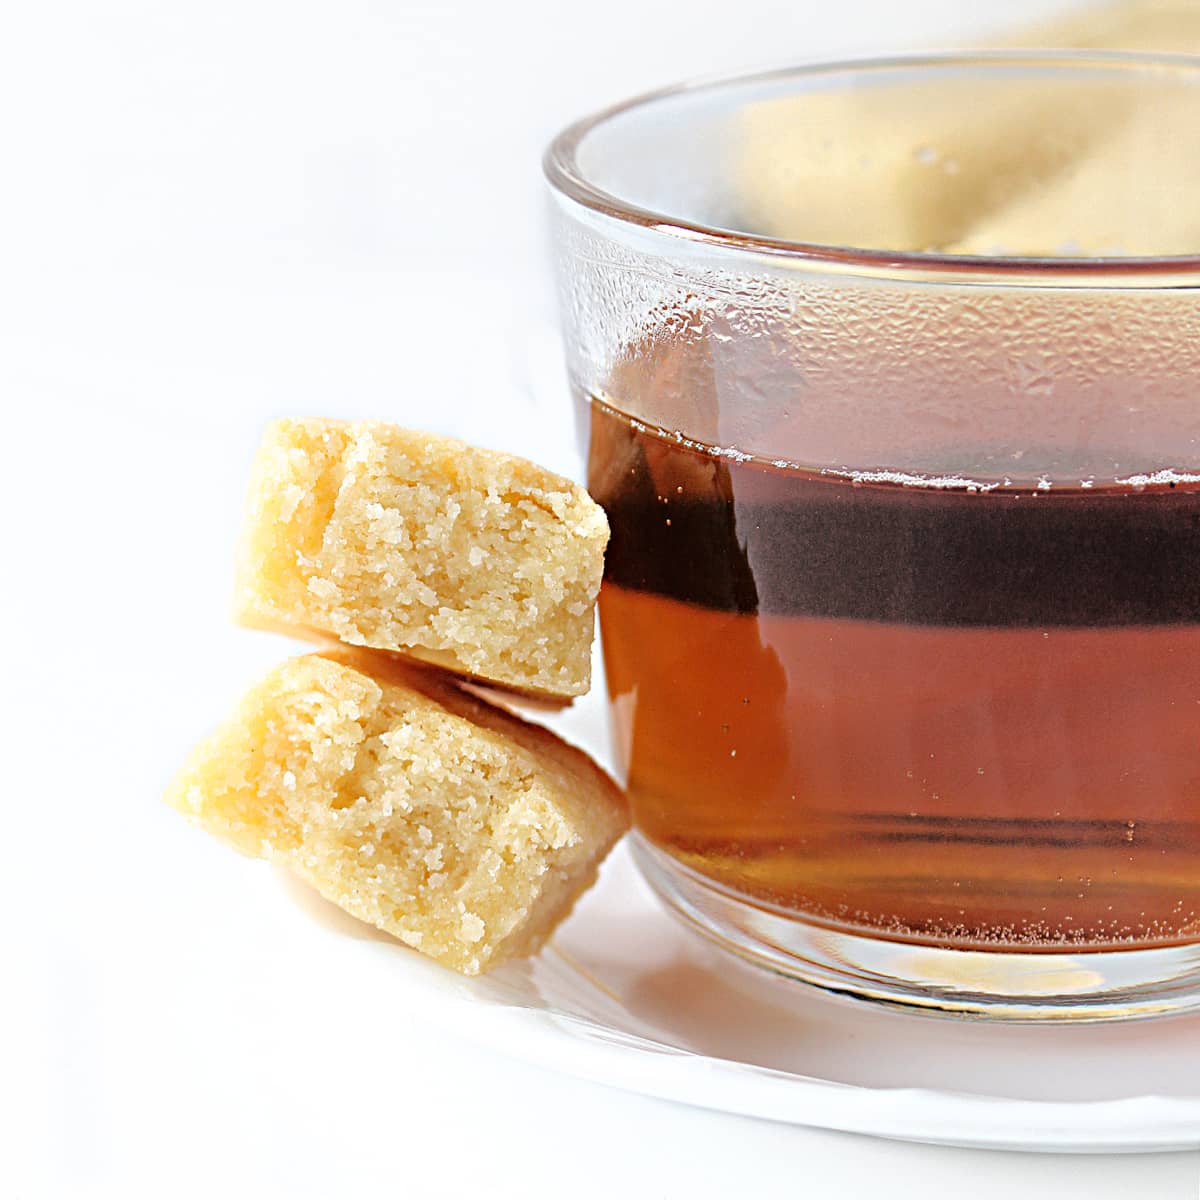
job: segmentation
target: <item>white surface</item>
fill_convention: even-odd
[[[271,872],[191,832],[157,798],[180,754],[287,644],[226,625],[229,562],[247,461],[264,418],[289,411],[382,415],[528,449],[536,428],[560,439],[566,423],[547,426],[526,397],[554,368],[526,339],[549,319],[537,161],[544,138],[578,112],[668,78],[778,60],[969,38],[960,0],[662,5],[616,0],[601,5],[228,1],[157,3],[8,5],[0,19],[0,397],[4,420],[6,766],[4,896],[8,1012],[0,1036],[0,1194],[16,1196],[594,1196],[699,1197],[738,1194],[1196,1197],[1200,1155],[1066,1159],[910,1146],[710,1113],[586,1083],[482,1050],[426,1020],[351,967],[333,966]],[[975,21],[1042,12],[1040,1],[994,2]]]
[[[697,1106],[802,1125],[954,1146],[1032,1151],[1155,1151],[1200,1148],[1200,1015],[1121,1026],[1111,1024],[1059,1029],[934,1019],[832,998],[730,958],[666,912],[637,873],[626,842],[607,861],[597,886],[541,955],[475,979],[462,979],[356,923],[305,886],[281,875],[282,889],[313,922],[312,952],[337,970],[352,954],[373,995],[400,997],[413,1013],[484,1046],[579,1077]]]

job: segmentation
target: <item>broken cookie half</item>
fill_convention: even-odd
[[[581,486],[522,459],[382,422],[314,418],[277,421],[268,427],[255,462],[239,565],[236,606],[241,623],[405,654],[473,678],[537,695],[565,699],[584,694],[589,688],[595,605],[609,532],[605,514]]]
[[[595,877],[598,865],[630,823],[621,790],[585,755],[551,733],[472,696],[432,671],[361,651],[344,650],[292,659],[276,668],[244,697],[231,719],[195,751],[169,789],[167,800],[204,828],[246,853],[281,862],[343,909],[464,974],[475,974],[512,957],[535,952]]]

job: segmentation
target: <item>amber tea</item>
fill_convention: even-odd
[[[1200,484],[1169,481],[1132,486],[975,488],[858,481],[713,451],[638,423],[603,402],[591,404],[592,488],[607,510],[613,531],[600,610],[608,677],[638,825],[650,840],[712,880],[825,925],[942,945],[1028,951],[1177,943],[1200,934]]]

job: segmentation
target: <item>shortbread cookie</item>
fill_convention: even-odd
[[[522,459],[377,421],[281,420],[268,427],[255,462],[238,574],[237,616],[245,624],[404,653],[451,670],[515,689],[566,698],[588,690],[595,607],[608,535],[607,518],[581,487]]]
[[[740,181],[739,212],[744,226],[773,237],[800,242],[900,252],[943,251],[1027,193],[1052,186],[1080,160],[1095,151],[1128,119],[1135,104],[1132,95],[1073,77],[1030,80],[1016,90],[1008,80],[964,77],[932,83],[924,78],[885,87],[840,88],[772,98],[748,105],[738,116],[736,180]]]
[[[1173,118],[1166,133],[1153,127],[1163,103],[1189,104],[1183,85],[1175,101],[1165,88],[1144,102],[1138,87],[1113,87],[1113,80],[1081,74],[1056,78],[1032,75],[1018,90],[1001,78],[990,85],[982,75],[963,76],[959,98],[945,79],[934,88],[924,79],[875,88],[868,74],[855,86],[820,91],[819,80],[806,92],[750,104],[737,118],[733,172],[741,182],[740,219],[746,227],[781,239],[883,250],[1018,255],[1176,254],[1196,251],[1184,173],[1158,194],[1148,187],[1129,193],[1120,182],[1163,173],[1152,139],[1173,136],[1187,155],[1191,129],[1185,113]],[[1200,6],[1193,0],[1134,0],[1096,5],[1002,32],[990,40],[996,45],[1194,52],[1200,51]],[[1132,206],[1143,242],[1128,231]]]
[[[629,823],[621,791],[588,757],[545,730],[468,695],[438,673],[364,652],[347,650],[292,659],[279,666],[247,694],[230,720],[195,751],[167,792],[168,802],[245,853],[281,862],[346,911],[464,974],[476,974],[506,959],[535,952],[595,877],[598,865]]]
[[[1200,251],[1200,215],[1190,201],[1200,186],[1200,97],[1195,86],[1180,87],[1156,94],[1092,153],[1083,156],[1049,186],[1030,190],[983,221],[952,248],[954,253],[987,254],[1014,252],[1027,255],[1083,257],[1193,255]]]

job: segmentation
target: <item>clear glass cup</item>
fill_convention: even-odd
[[[589,487],[607,509],[613,531],[599,610],[617,753],[634,806],[640,867],[668,905],[720,943],[779,972],[841,992],[923,1008],[1013,1018],[1094,1019],[1182,1010],[1200,1001],[1200,217],[1200,63],[1176,57],[1019,52],[895,59],[793,69],[660,91],[576,123],[554,140],[546,159],[569,370],[588,450]]]

